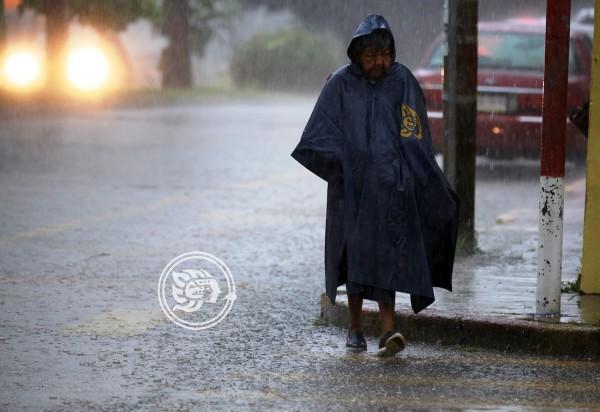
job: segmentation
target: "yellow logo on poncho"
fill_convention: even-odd
[[[421,140],[422,137],[422,128],[420,120],[415,110],[410,107],[406,104],[402,104],[401,108],[402,122],[400,133],[401,137],[409,137],[414,136]]]

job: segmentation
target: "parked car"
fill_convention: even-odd
[[[593,27],[594,21],[594,8],[584,8],[579,10],[577,14],[575,15],[574,22],[578,24],[587,25],[592,25]]]
[[[531,157],[539,155],[541,134],[545,43],[545,19],[520,18],[496,22],[480,22],[478,26],[478,48],[477,131],[476,142],[477,152],[492,157]],[[567,124],[567,157],[585,156],[587,141],[567,119],[568,113],[589,99],[591,61],[592,31],[590,26],[572,24],[569,54],[568,107],[565,117]],[[415,74],[423,88],[426,98],[434,148],[438,152],[443,151],[443,107],[442,103],[443,63],[443,39],[440,35],[428,49],[419,68],[415,70]]]

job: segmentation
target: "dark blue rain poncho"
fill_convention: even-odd
[[[434,302],[434,286],[452,290],[452,273],[457,233],[458,201],[433,156],[425,102],[421,87],[409,69],[395,61],[395,48],[392,42],[393,63],[379,80],[373,84],[365,75],[357,62],[353,61],[334,72],[325,84],[299,142],[291,156],[312,172],[328,182],[325,245],[326,294],[334,305],[337,287],[349,281],[373,287],[409,293],[415,314]],[[383,16],[374,15],[366,17],[353,34],[353,40],[380,28],[391,31]],[[340,261],[347,254],[347,262]]]

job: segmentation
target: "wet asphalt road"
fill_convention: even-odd
[[[344,346],[345,330],[319,325],[319,297],[323,290],[323,246],[326,185],[289,158],[312,107],[312,98],[279,98],[222,102],[196,106],[3,119],[0,131],[0,393],[0,410],[173,411],[204,410],[343,410],[440,409],[547,410],[600,408],[600,363],[519,356],[469,348],[432,346],[410,342],[406,351],[394,359],[375,358],[376,338],[368,338],[368,353],[349,353]],[[236,282],[238,299],[227,319],[210,329],[192,332],[175,326],[160,311],[155,288],[163,267],[176,256],[195,249],[219,256],[229,266]],[[483,172],[478,182],[478,228],[493,226],[499,214],[538,200],[536,170],[507,166],[508,179],[499,171]],[[515,170],[525,170],[523,180]]]

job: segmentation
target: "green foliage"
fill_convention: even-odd
[[[241,45],[235,53],[231,63],[231,73],[236,84],[243,86],[290,90],[307,89],[317,89],[321,87],[329,74],[343,61],[341,48],[336,46],[331,39],[322,35],[310,33],[299,28],[276,31],[272,33],[260,33]]]
[[[239,13],[240,8],[237,0],[222,0],[218,1],[212,0],[190,0],[190,18],[191,46],[193,50],[197,55],[202,56],[207,44],[212,37],[215,29],[219,25],[227,26],[231,24],[232,18]]]
[[[123,31],[128,24],[140,18],[146,18],[152,21],[155,27],[164,27],[165,22],[162,4],[164,0],[63,0],[65,5],[65,16],[67,21],[76,18],[83,24],[88,24],[102,31],[106,30]],[[214,33],[214,28],[218,25],[226,25],[231,22],[231,18],[237,14],[240,9],[238,0],[189,0],[190,13],[188,17],[190,25],[191,47],[198,55],[202,55],[207,44]],[[43,15],[47,6],[47,2],[52,0],[23,0],[19,7],[21,13],[26,9],[30,9]]]
[[[159,6],[157,0],[64,0],[67,21],[77,17],[82,24],[88,24],[100,30],[110,30],[121,31],[125,29],[129,23],[144,17],[152,20],[157,21],[159,17]],[[26,9],[31,9],[44,15],[46,6],[47,0],[23,0],[19,7],[21,13]]]
[[[561,292],[564,293],[579,293],[580,291],[581,279],[581,270],[579,270],[579,273],[577,279],[573,281],[561,281]]]

